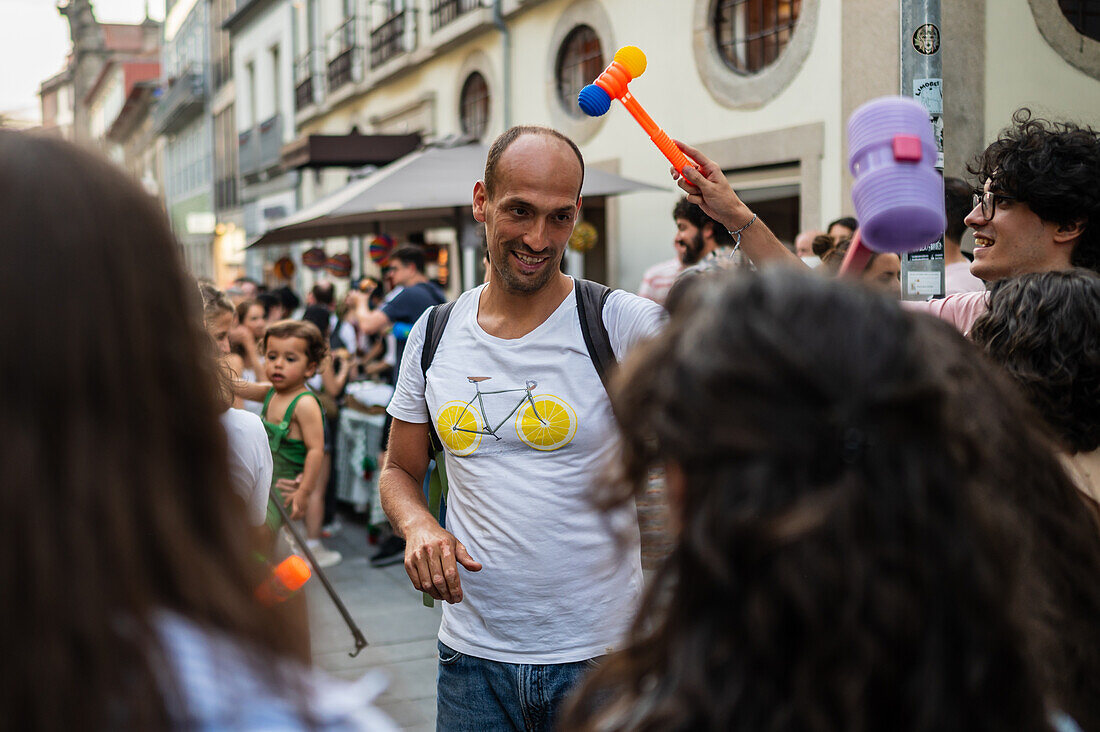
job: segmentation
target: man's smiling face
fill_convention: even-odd
[[[474,190],[473,209],[475,219],[485,223],[488,252],[493,271],[493,285],[512,293],[532,293],[544,288],[559,271],[560,262],[573,229],[580,205],[581,165],[567,143],[548,135],[526,134],[515,140],[500,157],[491,198],[484,182],[479,181]]]
[[[965,219],[965,223],[973,230],[975,238],[974,259],[969,270],[973,275],[987,282],[995,281],[1022,274],[1063,269],[1068,268],[1071,246],[1059,241],[1058,225],[1040,218],[1025,202],[999,197],[994,178],[984,182],[983,194],[992,192],[996,200],[992,216],[988,219],[983,215],[981,203],[975,206]]]

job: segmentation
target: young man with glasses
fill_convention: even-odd
[[[988,283],[1017,275],[1081,267],[1100,272],[1100,135],[1090,127],[1033,118],[1026,107],[1013,115],[1013,122],[968,168],[981,182],[974,198],[974,207],[964,221],[974,231],[976,244],[971,273]],[[728,184],[720,168],[692,148],[682,145],[683,151],[699,163],[703,173],[687,167],[679,185],[690,194],[687,198],[730,229],[742,226],[752,214]],[[965,334],[987,307],[986,292],[969,292],[927,302],[905,303],[949,321]],[[798,262],[796,258],[765,229],[747,231],[741,249],[758,265],[768,261]]]

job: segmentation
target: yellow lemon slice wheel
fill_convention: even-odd
[[[463,401],[446,402],[441,408],[436,423],[436,430],[442,443],[456,456],[465,456],[473,453],[479,446],[481,438],[482,421],[477,409]]]
[[[517,414],[516,421],[516,431],[521,440],[531,447],[543,451],[552,451],[562,448],[571,442],[577,429],[577,417],[572,407],[558,397],[551,395],[539,395],[532,398],[536,408],[532,409],[531,402],[525,402]]]

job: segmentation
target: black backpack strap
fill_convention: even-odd
[[[578,312],[582,334],[590,357],[602,381],[606,387],[617,365],[617,361],[602,316],[604,305],[611,291],[606,285],[578,278],[575,283]]]
[[[428,370],[434,358],[455,302],[450,301],[432,307],[427,318],[421,358],[421,366],[425,384]],[[429,419],[429,433],[433,450],[437,453],[443,451],[443,445]]]

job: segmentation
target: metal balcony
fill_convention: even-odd
[[[153,124],[157,134],[170,134],[176,132],[200,114],[205,107],[206,95],[204,74],[200,70],[189,68],[173,81],[163,93],[155,106],[153,114]]]
[[[379,26],[371,31],[370,38],[370,62],[372,69],[380,66],[389,60],[412,49],[407,47],[406,38],[407,29],[412,19],[408,11],[403,10],[391,16]]]
[[[317,82],[320,78],[316,71],[317,52],[310,50],[298,58],[295,62],[295,110],[300,110],[315,103],[317,99],[318,86]]]
[[[354,67],[359,60],[361,47],[357,38],[358,18],[354,16],[348,18],[335,30],[330,34],[327,40],[328,53],[327,74],[327,88],[329,93],[333,92],[354,79],[356,75]]]
[[[258,176],[280,166],[283,141],[283,120],[280,114],[276,115],[249,130],[239,133],[239,167],[242,178]]]
[[[430,11],[429,9],[431,30],[434,32],[465,14],[474,10],[484,7],[481,0],[431,0]]]

